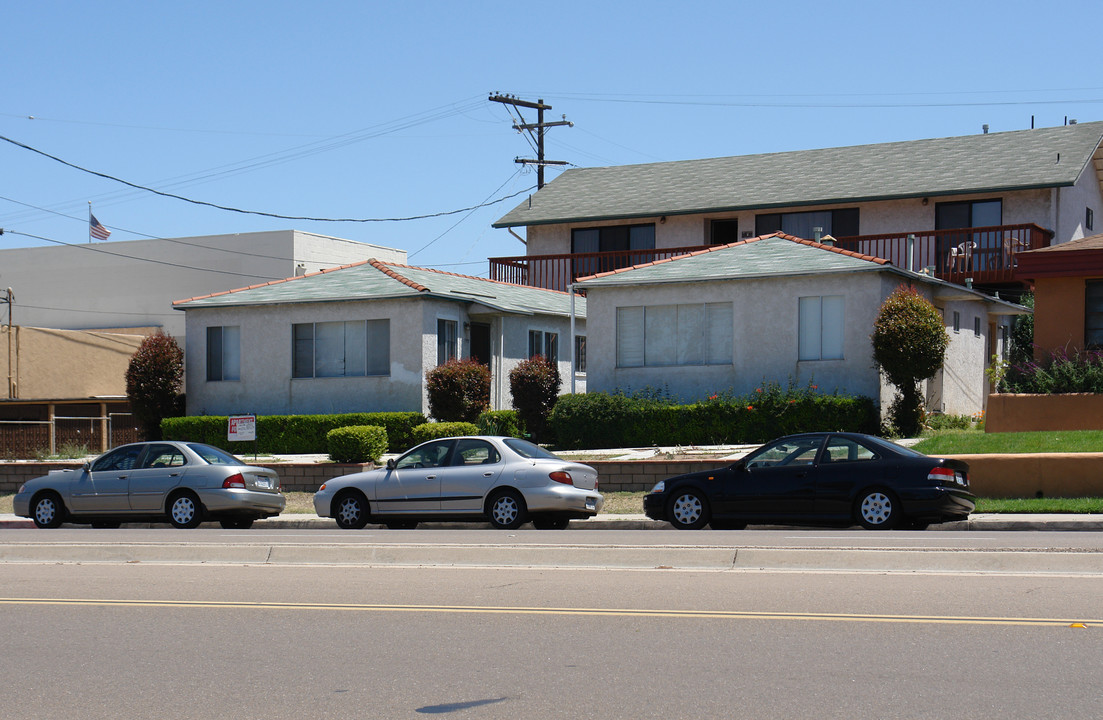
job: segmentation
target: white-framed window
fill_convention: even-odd
[[[551,363],[554,364],[558,363],[558,334],[539,330],[530,330],[528,338],[528,357],[531,358],[538,355],[543,357]]]
[[[617,307],[617,367],[628,367],[731,364],[733,357],[733,315],[732,302],[691,304]]]
[[[798,359],[802,361],[844,359],[845,315],[845,298],[841,295],[799,297]]]
[[[207,328],[206,365],[207,369],[206,374],[208,381],[240,381],[240,326],[216,326]]]
[[[974,333],[975,337],[981,337],[981,321],[980,317],[974,317]]]
[[[293,325],[293,378],[353,377],[388,375],[390,371],[389,319],[380,320],[338,321],[311,323],[298,323]]]
[[[960,320],[960,311],[953,311],[952,315],[953,323],[953,333],[959,333],[961,325]]]
[[[574,354],[575,366],[575,372],[584,374],[586,371],[586,336],[576,335],[575,340]]]
[[[457,348],[457,328],[458,324],[456,320],[442,319],[437,319],[437,362],[438,366],[458,357]]]

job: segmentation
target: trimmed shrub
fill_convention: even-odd
[[[414,446],[430,440],[441,438],[461,436],[473,436],[479,434],[479,429],[476,425],[466,422],[444,422],[442,423],[426,423],[413,428]]]
[[[464,360],[454,359],[426,372],[426,385],[430,414],[435,420],[445,422],[474,422],[481,413],[489,407],[491,378],[489,367],[480,363],[472,357]]]
[[[326,433],[338,427],[368,425],[383,426],[386,430],[389,452],[401,452],[414,445],[413,428],[426,422],[424,415],[414,412],[382,412],[378,413],[353,413],[330,415],[278,415],[257,417],[257,440],[255,444],[257,451],[270,454],[308,454],[328,452]],[[234,452],[252,452],[254,443],[230,443],[227,439],[227,416],[191,416],[167,418],[161,422],[161,429],[165,439],[202,442]]]
[[[880,414],[870,398],[821,393],[815,385],[802,388],[785,387],[772,383],[765,383],[753,392],[742,396],[714,395],[706,400],[690,404],[676,404],[671,400],[631,397],[620,394],[591,393],[561,396],[551,412],[548,423],[560,449],[750,443],[764,442],[779,436],[805,431],[832,430],[877,433]]]
[[[184,352],[172,337],[160,330],[144,339],[131,359],[125,374],[126,391],[132,410],[146,440],[161,440],[161,422],[163,418],[175,416],[183,411],[183,402],[179,392],[183,381]]]
[[[336,462],[355,462],[359,463],[370,462],[377,464],[382,455],[386,451],[388,443],[386,429],[380,426],[364,425],[366,426],[350,426],[332,429],[326,434],[326,438],[330,459]]]
[[[513,407],[534,441],[544,439],[548,417],[558,398],[561,380],[556,364],[549,361],[542,356],[537,355],[520,363],[511,370],[509,376]]]
[[[1103,393],[1103,349],[1091,348],[1069,354],[1062,348],[1052,352],[1048,358],[1040,362],[1028,361],[1009,364],[999,386],[1000,392],[1046,394],[1077,393]]]
[[[487,411],[480,414],[475,422],[481,435],[490,435],[520,438],[524,437],[524,431],[517,412],[513,410],[500,410],[498,411]]]

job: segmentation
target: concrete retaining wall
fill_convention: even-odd
[[[970,464],[971,490],[980,497],[995,498],[1028,497],[1103,497],[1103,453],[1044,453],[1024,455],[967,455],[953,456]],[[716,460],[644,460],[631,462],[609,461],[589,462],[599,472],[599,489],[603,492],[646,491],[659,481],[676,475],[725,466],[725,462]],[[279,473],[284,491],[315,492],[326,480],[372,468],[370,464],[281,464],[266,465]],[[0,493],[14,493],[23,481],[46,474],[51,469],[80,468],[76,463],[0,463]]]
[[[1008,432],[1094,430],[1103,429],[1103,394],[1076,393],[1047,395],[1035,394],[991,394],[988,399],[985,421],[985,433]]]

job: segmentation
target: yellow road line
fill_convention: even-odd
[[[193,609],[254,609],[296,611],[337,611],[528,615],[586,616],[747,620],[794,620],[885,623],[987,625],[1006,626],[1076,626],[1103,627],[1103,620],[957,616],[774,612],[705,610],[529,607],[441,605],[252,602],[234,601],[140,600],[57,598],[0,598],[0,605],[111,607]]]

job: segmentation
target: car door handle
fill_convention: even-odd
[[[432,480],[436,479],[436,475],[427,475],[426,478],[428,480]]]
[[[491,472],[487,471],[489,472],[484,472],[483,475],[485,477],[491,477],[495,474],[492,472]]]
[[[181,474],[179,472],[169,473],[169,477],[177,477]]]

